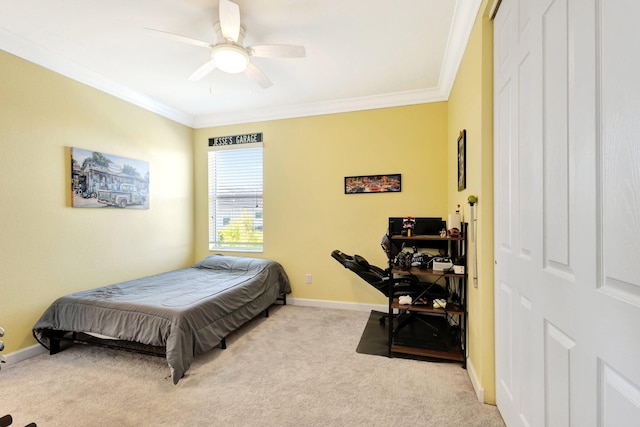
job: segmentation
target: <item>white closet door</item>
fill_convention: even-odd
[[[496,389],[498,406],[508,426],[640,426],[640,53],[640,3],[636,0],[503,0],[494,22],[495,279]]]

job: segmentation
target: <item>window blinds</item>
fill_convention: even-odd
[[[261,251],[263,244],[263,167],[262,148],[261,144],[248,144],[237,146],[214,147],[208,153],[209,187],[209,233],[210,249],[218,249],[244,251]]]

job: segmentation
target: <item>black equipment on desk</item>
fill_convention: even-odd
[[[441,218],[435,217],[415,217],[415,225],[413,231],[413,235],[439,235],[441,230],[446,229],[446,221]],[[389,217],[389,222],[388,233],[390,236],[399,235],[406,235],[406,230],[403,229],[403,217]]]

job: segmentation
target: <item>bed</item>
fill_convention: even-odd
[[[288,277],[280,264],[271,260],[216,255],[212,255],[190,267],[63,296],[50,305],[33,327],[33,334],[37,341],[54,354],[63,348],[61,343],[83,342],[163,355],[170,366],[173,383],[177,384],[189,368],[195,355],[208,351],[219,345],[225,349],[227,335],[264,311],[268,315],[268,308],[278,300],[286,301],[286,294],[291,292]]]

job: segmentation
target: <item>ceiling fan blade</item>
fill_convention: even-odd
[[[219,17],[222,36],[234,42],[238,42],[240,31],[240,13],[238,5],[228,0],[219,0]]]
[[[203,41],[195,39],[189,37],[167,32],[155,29],[145,28],[145,30],[152,31],[170,39],[181,42],[197,46],[211,48],[213,47],[213,44]]]
[[[249,62],[245,70],[245,74],[250,78],[255,81],[258,85],[265,89],[273,85],[271,81],[260,69],[256,67],[253,63]]]
[[[190,81],[198,81],[211,72],[216,68],[215,63],[213,60],[211,60],[204,64],[191,74],[188,79]]]
[[[287,58],[302,58],[306,56],[306,51],[304,46],[284,45],[272,44],[274,45],[257,45],[248,47],[247,50],[251,56],[262,57]]]

